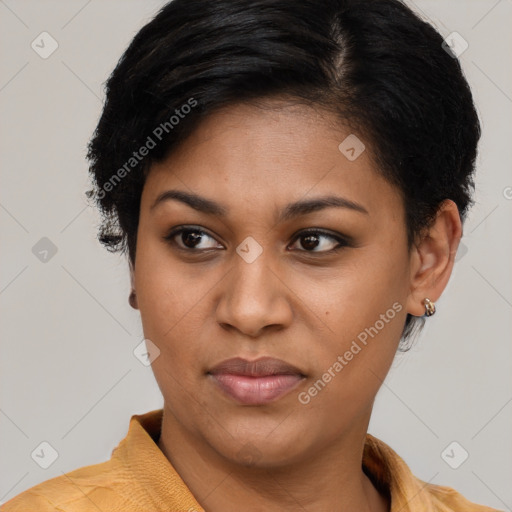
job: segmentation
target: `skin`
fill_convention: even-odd
[[[432,227],[411,251],[407,250],[404,210],[399,191],[377,173],[369,146],[355,161],[349,161],[337,147],[351,131],[342,127],[332,115],[303,105],[293,106],[274,100],[265,108],[247,104],[234,105],[210,115],[169,157],[152,165],[142,195],[135,263],[130,272],[135,296],[132,306],[140,310],[144,333],[161,351],[151,365],[164,398],[164,413],[159,446],[201,504],[209,512],[249,509],[256,511],[389,510],[389,504],[361,470],[362,451],[374,400],[395,356],[407,313],[423,316],[425,296],[436,302],[448,282],[462,231],[456,204],[446,199]],[[281,359],[299,368],[306,377],[294,391],[268,405],[243,406],[222,393],[205,372],[220,362],[235,356],[253,360],[265,355]],[[354,339],[397,302],[402,308],[307,405],[298,401],[298,393],[307,391],[350,346]],[[362,205],[368,213],[331,207],[277,223],[277,214],[290,202],[330,194],[340,196]],[[171,189],[192,192],[222,204],[229,213],[224,217],[200,212],[174,199],[150,209],[160,193]],[[316,249],[296,234],[309,227],[352,237],[354,244],[331,253],[323,252],[338,246],[337,241],[320,234]],[[174,244],[164,238],[173,227],[182,225],[198,227],[208,232],[195,242],[202,255],[180,235],[174,236]],[[250,235],[264,250],[252,263],[247,263],[235,250]]]

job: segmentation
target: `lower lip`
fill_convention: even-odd
[[[297,386],[305,377],[298,375],[277,375],[261,377],[255,377],[227,374],[209,374],[225,393],[239,402],[248,405],[263,405],[274,401],[284,396]]]

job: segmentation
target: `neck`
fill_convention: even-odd
[[[369,416],[362,434],[350,433],[323,451],[313,450],[314,454],[304,456],[304,461],[284,466],[247,465],[234,462],[223,457],[201,438],[195,437],[178,423],[170,411],[164,409],[161,434],[158,445],[197,500],[209,512],[228,512],[248,509],[247,504],[251,504],[250,510],[269,512],[302,509],[312,512],[357,510],[363,512],[388,512],[390,508],[388,499],[380,494],[362,470],[362,452]]]

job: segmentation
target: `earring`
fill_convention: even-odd
[[[424,299],[425,311],[425,315],[429,317],[433,315],[436,311],[435,305],[430,299],[426,298]]]

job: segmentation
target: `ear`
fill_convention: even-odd
[[[138,306],[135,287],[135,271],[132,263],[130,259],[129,264],[130,279],[131,285],[131,290],[129,298],[129,303],[131,307],[135,309],[139,309]]]
[[[423,316],[425,312],[424,299],[428,298],[435,303],[439,299],[449,280],[453,267],[457,250],[462,234],[462,227],[458,209],[454,201],[446,199],[439,207],[435,220],[431,226],[412,249],[411,260],[410,291],[407,301],[406,308],[407,312],[415,316]]]

